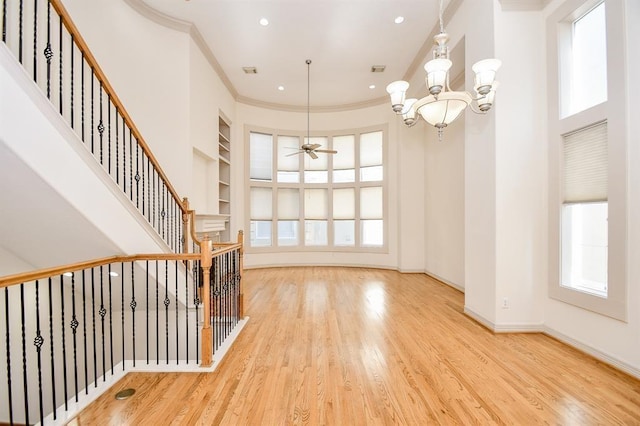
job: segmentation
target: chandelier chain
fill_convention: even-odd
[[[443,14],[443,1],[445,0],[440,0],[439,11],[439,19],[440,29],[440,33],[444,33]]]

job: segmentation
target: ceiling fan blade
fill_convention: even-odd
[[[307,148],[311,150],[316,150],[316,149],[321,147],[321,144],[318,144],[316,143],[311,145]]]
[[[318,157],[314,151],[309,150],[308,152],[307,150],[307,152],[312,159],[317,159]]]
[[[316,149],[313,151],[321,153],[335,154],[338,152],[335,150],[328,150],[320,149]]]
[[[305,151],[300,150],[299,151],[289,154],[285,155],[285,157],[289,157],[293,156],[298,155],[304,152]]]

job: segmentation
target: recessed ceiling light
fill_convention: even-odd
[[[285,90],[284,86],[280,85],[279,87],[278,85],[278,89],[279,91],[283,91]]]
[[[269,23],[268,19],[263,17],[259,21],[260,25],[264,26],[268,26],[269,24]]]
[[[243,67],[242,70],[243,68],[244,73],[249,74],[257,74],[257,68],[255,67]]]
[[[399,24],[403,22],[404,21],[404,17],[403,16],[399,16],[395,18],[394,22],[397,24]]]
[[[369,86],[369,89],[375,89],[376,86],[372,84],[372,85]]]

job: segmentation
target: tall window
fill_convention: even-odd
[[[249,171],[248,188],[250,247],[262,250],[288,249],[293,248],[315,250],[378,250],[385,246],[384,205],[384,134],[383,130],[367,131],[363,130],[340,134],[329,134],[307,138],[294,132],[266,132],[250,131],[248,143],[249,151],[248,159]],[[319,144],[321,148],[337,150],[336,154],[317,153],[315,159],[299,150],[303,144]]]
[[[627,203],[627,146],[630,142],[626,133],[627,102],[625,84],[626,62],[616,47],[624,43],[622,31],[609,25],[623,20],[624,9],[620,2],[596,0],[564,0],[547,19],[547,58],[549,103],[548,108],[549,152],[549,296],[560,301],[624,321],[627,317],[627,278],[625,273],[628,255],[626,243],[628,234]]]
[[[562,214],[561,264],[562,272],[562,286],[607,297],[608,228],[608,205],[607,201],[608,185],[607,124],[603,122],[564,136],[564,184]]]
[[[575,19],[571,21],[570,47],[563,64],[567,71],[564,76],[566,80],[563,89],[563,117],[578,113],[607,100],[607,62],[605,4],[601,2]]]

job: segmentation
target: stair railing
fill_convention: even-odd
[[[129,371],[153,370],[165,372],[212,366],[214,356],[237,330],[243,316],[242,266],[243,236],[240,231],[237,243],[214,246],[207,237],[200,241],[200,253],[178,254],[150,254],[104,258],[0,278],[0,334],[3,343],[0,355],[0,424],[22,424],[64,422],[101,388],[108,387]]]
[[[175,253],[185,248],[181,217],[188,212],[181,200],[93,55],[60,0],[2,0],[2,40],[14,54],[16,58],[88,149],[129,199]]]

